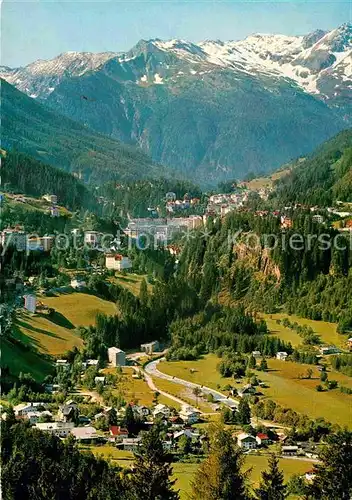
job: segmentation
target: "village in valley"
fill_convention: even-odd
[[[274,333],[277,328],[290,343],[290,351],[278,350],[270,354],[255,350],[239,361],[247,365],[243,372],[229,383],[227,378],[209,384],[206,364],[211,361],[213,381],[218,378],[218,361],[214,361],[215,354],[206,354],[201,365],[196,361],[173,361],[168,358],[168,342],[158,339],[150,339],[138,347],[122,349],[116,335],[116,344],[99,346],[99,356],[92,358],[80,351],[84,344],[90,343],[91,325],[109,321],[109,313],[119,317],[119,296],[121,287],[134,297],[141,297],[141,289],[150,294],[159,277],[152,266],[139,260],[137,250],[143,252],[141,241],[150,240],[154,251],[168,254],[172,260],[172,272],[176,271],[185,242],[197,231],[206,231],[209,221],[224,220],[230,213],[251,214],[256,218],[277,220],[282,232],[292,229],[295,211],[308,210],[315,225],[334,226],[345,234],[352,229],[352,212],[338,205],[333,208],[305,207],[298,204],[281,210],[259,209],[249,203],[252,197],[267,200],[272,188],[250,189],[245,182],[230,193],[215,193],[201,199],[186,194],[180,201],[173,192],[165,193],[163,209],[167,214],[159,216],[157,206],[152,209],[148,218],[130,217],[117,235],[106,240],[104,231],[98,227],[90,229],[83,223],[66,231],[70,244],[80,242],[80,254],[69,249],[56,250],[58,234],[31,234],[19,225],[2,228],[1,245],[26,255],[28,260],[43,257],[57,270],[42,274],[18,272],[4,280],[11,300],[2,309],[6,330],[15,327],[16,335],[9,343],[10,357],[25,349],[30,353],[32,341],[36,344],[33,360],[39,353],[46,358],[34,379],[11,358],[4,370],[16,371],[23,391],[13,387],[2,400],[2,418],[6,420],[9,402],[13,407],[15,418],[61,439],[73,439],[82,450],[89,450],[119,466],[128,467],[141,444],[143,434],[156,425],[160,425],[163,449],[173,457],[175,478],[185,491],[189,491],[190,478],[196,466],[209,452],[208,427],[219,422],[229,429],[233,439],[248,457],[248,464],[261,468],[272,452],[277,453],[286,478],[297,475],[309,484],[314,478],[313,465],[319,462],[320,443],[311,434],[295,436],[295,424],[271,412],[272,418],[262,417],[259,409],[275,392],[275,375],[266,376],[276,371],[291,383],[297,376],[285,371],[284,365],[292,367],[297,360],[292,356],[298,334],[314,336],[313,328],[307,327],[304,319],[294,326],[281,315],[262,315]],[[352,348],[352,337],[340,341],[334,326],[334,335],[321,336],[321,342],[310,350],[318,364],[311,370],[310,365],[302,365],[308,373],[297,377],[306,393],[303,407],[318,389],[328,405],[328,392],[336,388],[336,372],[331,374],[335,380],[327,381],[330,370],[329,356],[349,352]],[[2,202],[38,206],[50,218],[67,217],[68,210],[60,206],[56,194],[45,194],[40,201],[20,195],[2,196]],[[339,374],[338,383],[348,395],[352,392],[348,377]],[[180,368],[177,363],[184,363],[184,376],[180,376]],[[313,429],[317,415],[313,412],[310,416]],[[294,392],[299,387],[293,383],[290,389]],[[345,402],[340,398],[338,402],[344,408]],[[328,417],[328,411],[324,411],[321,417]],[[338,423],[346,423],[343,417]]]

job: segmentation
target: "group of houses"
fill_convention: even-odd
[[[39,402],[21,403],[13,408],[17,419],[26,420],[41,431],[48,432],[59,438],[66,438],[70,435],[74,437],[76,441],[87,444],[108,442],[126,451],[135,451],[141,441],[141,433],[131,434],[122,424],[109,426],[109,430],[104,432],[96,429],[93,425],[101,418],[108,418],[113,409],[112,407],[104,407],[91,419],[79,413],[79,406],[74,400],[69,400],[60,405],[55,415],[46,409],[47,404]],[[131,403],[130,405],[135,419],[145,431],[157,422],[164,424],[167,431],[163,443],[166,449],[171,450],[176,447],[179,440],[183,435],[189,437],[193,444],[199,443],[201,437],[198,430],[190,427],[200,420],[201,412],[185,404],[179,412],[163,404],[157,404],[152,408]],[[116,413],[118,420],[123,423],[126,409],[121,407]]]

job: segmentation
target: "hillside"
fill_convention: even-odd
[[[134,147],[122,144],[118,141],[100,135],[84,126],[54,112],[16,89],[5,81],[1,79],[2,107],[1,136],[2,148],[9,150],[14,149],[28,154],[46,163],[72,173],[84,181],[99,183],[112,179],[119,180],[130,180],[143,177],[152,177],[161,173],[161,167],[155,166],[147,156]]]
[[[55,193],[60,204],[72,209],[87,208],[93,209],[96,205],[93,193],[74,176],[57,168],[39,161],[25,154],[19,153],[12,151],[7,151],[2,160],[2,186],[5,191],[9,191],[35,197],[40,197],[47,193]]]
[[[318,148],[313,154],[302,161],[296,162],[289,175],[278,180],[275,196],[285,203],[299,202],[314,205],[327,206],[338,200],[348,202],[352,202],[352,129],[342,132]]]

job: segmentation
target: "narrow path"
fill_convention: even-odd
[[[133,368],[137,373],[142,372],[145,378],[145,380],[150,389],[178,403],[182,406],[185,406],[186,403],[182,400],[170,394],[165,391],[159,389],[155,384],[152,378],[146,371],[141,368],[134,366],[133,367]]]
[[[144,371],[151,376],[153,376],[167,380],[176,384],[179,384],[191,389],[197,388],[201,389],[202,393],[207,395],[211,394],[215,402],[219,404],[223,404],[230,407],[238,407],[239,402],[231,397],[226,396],[220,392],[203,385],[198,384],[181,379],[177,377],[173,377],[162,372],[158,370],[157,365],[160,361],[164,360],[166,358],[159,358],[159,359],[152,361],[146,365]]]

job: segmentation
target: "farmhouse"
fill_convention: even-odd
[[[163,404],[157,404],[153,411],[153,417],[156,418],[168,418],[170,415],[170,408],[167,406]]]
[[[28,419],[31,424],[33,424],[37,423],[40,418],[45,416],[48,417],[49,421],[52,417],[52,413],[50,411],[46,410],[42,411],[35,411],[29,412],[26,414],[26,418]]]
[[[14,412],[16,417],[20,417],[25,416],[29,413],[35,411],[37,411],[39,407],[44,407],[44,404],[39,402],[33,402],[31,403],[22,403],[15,406],[14,407]]]
[[[264,433],[258,433],[256,437],[257,444],[260,446],[266,445],[269,444],[270,441],[268,435]]]
[[[89,245],[92,246],[97,246],[101,239],[102,234],[96,231],[85,231],[84,236],[84,243]]]
[[[237,440],[238,446],[239,446],[245,449],[255,449],[257,445],[257,442],[255,437],[245,433],[242,433],[237,436]]]
[[[320,353],[321,355],[338,354],[340,351],[337,347],[333,346],[327,346],[325,347],[321,347],[320,349]]]
[[[124,366],[126,365],[126,361],[125,352],[122,350],[116,347],[112,347],[108,348],[108,359],[111,364],[115,367],[118,366]]]
[[[109,430],[110,436],[109,441],[118,442],[116,441],[121,441],[125,438],[128,438],[128,430],[119,426],[111,426]]]
[[[46,194],[42,196],[42,199],[48,202],[48,203],[55,204],[57,203],[58,199],[57,200],[57,195],[53,194]]]
[[[86,283],[85,281],[80,279],[75,278],[71,280],[70,284],[72,288],[77,289],[83,288],[86,287]]]

